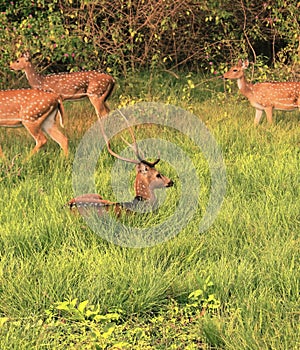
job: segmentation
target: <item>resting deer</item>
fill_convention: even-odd
[[[24,53],[21,57],[9,65],[12,70],[24,70],[29,83],[32,88],[40,89],[46,91],[50,91],[60,95],[63,100],[73,101],[88,97],[95,109],[98,118],[105,117],[110,111],[106,103],[106,101],[112,92],[115,82],[111,76],[97,71],[88,71],[65,73],[42,75],[36,72],[36,68],[32,65],[29,53]]]
[[[56,119],[59,115],[60,125],[63,126],[63,115],[64,111],[62,102],[58,95],[56,94],[35,89],[20,89],[18,90],[4,90],[0,91],[0,126],[7,127],[25,127],[36,141],[36,145],[32,151],[32,154],[38,151],[47,141],[47,139],[44,133],[46,133],[56,142],[60,145],[67,157],[68,152],[68,140],[59,130],[56,124]]]
[[[77,208],[82,215],[88,212],[89,209],[94,209],[100,217],[106,211],[113,209],[118,216],[123,212],[133,212],[141,205],[151,209],[156,205],[156,197],[154,191],[156,189],[169,187],[173,186],[173,181],[160,173],[154,166],[161,160],[158,158],[153,162],[149,162],[143,159],[140,155],[135,138],[131,129],[129,129],[133,140],[133,148],[138,160],[125,158],[115,153],[110,147],[110,143],[101,126],[103,135],[105,139],[109,153],[113,156],[123,161],[136,164],[136,176],[134,185],[135,195],[134,199],[129,202],[113,202],[103,199],[99,194],[84,194],[70,200],[66,205],[72,209]]]
[[[223,75],[223,78],[232,80],[237,79],[238,86],[241,93],[246,96],[253,107],[255,107],[256,111],[254,122],[255,125],[258,125],[261,119],[263,111],[265,111],[268,122],[272,124],[272,118],[273,110],[291,111],[300,108],[300,82],[268,82],[253,84],[248,83],[243,72],[249,66],[249,61],[242,62],[242,60],[239,60],[237,65],[230,68],[230,70]]]

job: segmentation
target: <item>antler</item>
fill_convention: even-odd
[[[149,162],[147,161],[142,157],[140,155],[136,141],[135,136],[131,127],[127,119],[123,113],[119,110],[118,111],[123,118],[126,122],[128,126],[129,131],[133,140],[133,146],[129,145],[132,149],[133,148],[137,156],[141,163],[143,163],[148,166],[153,167],[160,161],[160,158],[153,162]],[[125,142],[128,144],[126,140]]]
[[[106,134],[105,135],[103,124],[101,119],[100,118],[98,122],[100,123],[101,131],[107,146],[108,152],[113,156],[121,160],[132,163],[137,164],[141,163],[140,162],[140,160],[136,160],[123,157],[119,155],[112,150],[110,146],[110,142]]]
[[[118,111],[122,117],[123,117],[126,122],[128,126],[128,129],[132,138],[133,144],[129,144],[122,136],[122,140],[129,146],[133,149],[138,159],[138,160],[131,159],[123,157],[119,155],[112,150],[110,146],[110,142],[107,136],[104,131],[103,125],[101,120],[99,120],[102,133],[107,146],[107,148],[110,154],[115,157],[121,160],[129,162],[136,164],[142,163],[151,167],[154,167],[160,160],[160,158],[153,162],[149,162],[143,159],[140,154],[136,140],[136,139],[130,124],[124,114],[119,110]]]

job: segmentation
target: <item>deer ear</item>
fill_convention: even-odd
[[[243,62],[242,67],[243,69],[247,69],[249,65],[249,60],[247,59]]]
[[[25,51],[22,55],[28,62],[31,58],[30,53],[29,51]]]
[[[243,61],[240,59],[239,58],[237,66],[240,67],[244,66],[243,65]]]
[[[136,168],[137,173],[139,173],[143,174],[147,173],[148,169],[148,166],[146,164],[140,163],[139,163]]]

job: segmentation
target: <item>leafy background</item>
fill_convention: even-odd
[[[43,69],[51,71],[90,69],[104,69],[116,76],[125,76],[138,70],[158,68],[175,70],[182,69],[197,71],[207,71],[214,74],[223,70],[226,63],[233,61],[240,57],[248,57],[259,66],[266,64],[278,70],[276,74],[282,78],[295,78],[299,69],[299,15],[300,1],[272,0],[261,1],[243,0],[223,1],[208,0],[204,1],[190,0],[129,1],[121,0],[114,1],[106,0],[99,1],[87,0],[82,1],[64,0],[49,1],[45,0],[24,0],[5,2],[0,6],[1,84],[4,87],[20,84],[9,70],[7,63],[28,48],[35,56],[35,60]]]

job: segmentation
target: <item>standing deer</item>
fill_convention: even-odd
[[[63,115],[64,111],[62,102],[58,95],[53,93],[34,89],[20,89],[18,90],[4,90],[0,91],[0,126],[7,127],[25,127],[36,141],[36,145],[30,154],[32,154],[38,151],[47,141],[47,139],[44,133],[47,133],[54,141],[58,143],[63,150],[66,157],[68,153],[68,140],[59,130],[56,124],[56,119],[59,115],[60,124],[63,128]]]
[[[111,155],[123,161],[136,164],[136,176],[134,184],[135,196],[133,200],[129,202],[113,202],[103,199],[99,194],[84,194],[70,200],[66,205],[71,209],[77,208],[79,212],[83,215],[88,212],[89,209],[93,208],[100,217],[106,211],[113,209],[118,217],[122,212],[126,212],[126,213],[135,211],[140,205],[145,206],[148,208],[153,208],[156,203],[156,197],[154,191],[156,189],[169,187],[173,186],[173,181],[160,173],[158,171],[154,166],[161,160],[158,158],[153,162],[149,162],[143,159],[140,155],[134,135],[132,130],[129,128],[133,142],[132,148],[138,160],[125,158],[117,154],[111,149],[109,140],[108,139],[104,132],[102,124],[101,123],[102,132],[107,145],[107,149]]]
[[[239,60],[237,65],[231,67],[229,71],[224,74],[223,78],[232,80],[237,79],[238,86],[241,93],[246,96],[253,107],[255,107],[256,111],[254,122],[255,125],[258,125],[261,119],[263,111],[265,111],[268,122],[272,124],[272,118],[273,110],[291,111],[300,108],[300,82],[268,82],[253,84],[248,83],[243,72],[249,65],[249,61],[242,62],[242,60]]]
[[[21,57],[9,65],[12,70],[24,70],[29,83],[32,88],[53,92],[61,96],[62,99],[72,101],[88,97],[95,109],[98,118],[105,117],[110,111],[106,103],[106,101],[112,92],[115,82],[115,80],[109,75],[96,71],[88,71],[65,73],[42,75],[36,72],[36,68],[32,65],[29,53],[24,53]]]

